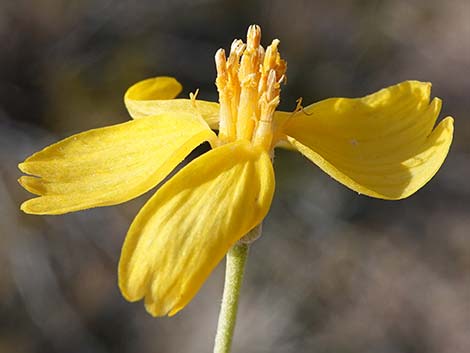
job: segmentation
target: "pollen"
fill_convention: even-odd
[[[286,62],[281,59],[278,48],[280,42],[276,38],[265,50],[261,45],[261,31],[259,26],[253,25],[248,28],[246,45],[240,38],[233,41],[228,59],[223,49],[219,49],[215,56],[215,60],[217,72],[216,84],[219,94],[220,111],[219,130],[219,140],[221,144],[239,140],[247,140],[264,148],[268,151],[272,149],[273,141],[273,115],[280,101],[280,85],[286,78],[285,74],[287,66]]]

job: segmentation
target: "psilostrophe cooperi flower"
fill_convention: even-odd
[[[293,112],[276,111],[287,66],[278,51],[279,40],[274,40],[265,50],[260,44],[261,33],[259,26],[250,26],[246,43],[238,39],[233,42],[228,57],[222,49],[215,54],[219,103],[198,100],[195,94],[188,99],[175,99],[183,87],[172,77],[158,77],[145,80],[130,87],[125,95],[125,103],[133,120],[120,124],[88,131],[72,136],[45,148],[26,159],[18,168],[29,176],[22,176],[19,181],[24,188],[39,196],[22,203],[21,210],[33,214],[60,214],[94,207],[114,205],[133,199],[159,184],[197,146],[207,141],[213,149],[190,162],[162,185],[139,212],[129,229],[122,251],[119,267],[119,286],[125,298],[131,301],[144,299],[147,310],[154,316],[173,315],[186,306],[227,251],[246,234],[262,222],[269,210],[275,187],[272,161],[275,147],[285,147],[300,152],[338,182],[361,194],[383,199],[402,199],[412,194],[428,182],[440,168],[448,152],[453,137],[453,118],[447,117],[434,127],[441,108],[441,99],[430,100],[431,83],[406,81],[361,98],[330,98],[302,108],[300,104]]]

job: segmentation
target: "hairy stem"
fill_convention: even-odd
[[[236,322],[239,296],[244,273],[244,270],[248,253],[249,244],[239,242],[232,247],[227,254],[226,273],[223,296],[215,340],[214,353],[228,353],[230,352],[233,335]]]

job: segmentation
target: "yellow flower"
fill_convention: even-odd
[[[32,176],[22,176],[19,181],[24,188],[40,196],[22,203],[21,210],[33,214],[60,214],[94,207],[118,204],[139,196],[163,181],[176,166],[196,147],[207,140],[213,149],[195,159],[163,184],[137,215],[129,230],[123,248],[119,266],[119,285],[124,296],[132,302],[145,298],[146,309],[154,316],[173,315],[188,304],[211,272],[231,247],[252,229],[261,223],[270,208],[275,183],[272,162],[274,147],[280,146],[296,149],[336,180],[359,193],[383,199],[399,199],[407,197],[423,186],[437,172],[447,155],[453,135],[453,118],[447,117],[433,130],[442,103],[437,97],[430,101],[431,84],[415,81],[406,81],[362,98],[331,98],[291,112],[275,112],[279,103],[280,85],[285,79],[286,63],[279,57],[277,39],[264,50],[260,43],[260,28],[252,25],[248,31],[247,43],[235,40],[227,59],[222,49],[216,53],[217,83],[220,104],[198,100],[194,94],[188,99],[174,99],[183,88],[175,79],[167,77],[152,78],[135,84],[125,93],[125,103],[134,121],[84,132],[65,139],[34,154],[19,165],[20,170]]]

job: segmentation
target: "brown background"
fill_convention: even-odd
[[[116,284],[116,269],[123,237],[134,216],[152,192],[128,204],[53,217],[26,216],[18,211],[19,203],[31,196],[15,182],[20,173],[15,166],[25,157],[53,141],[79,131],[129,120],[121,99],[128,85],[154,75],[173,75],[185,85],[185,94],[200,88],[200,98],[216,100],[214,54],[219,47],[228,48],[233,38],[242,37],[250,23],[262,25],[264,45],[274,38],[281,39],[281,52],[288,62],[288,84],[283,91],[281,109],[292,110],[299,96],[307,103],[334,96],[360,96],[408,78],[433,82],[433,95],[443,98],[443,115],[453,115],[456,120],[455,140],[448,158],[436,177],[413,197],[399,202],[379,201],[355,194],[331,179],[299,155],[282,151],[276,154],[276,194],[271,211],[265,222],[264,236],[253,245],[242,296],[233,352],[410,353],[466,353],[470,351],[470,203],[470,124],[468,119],[470,83],[470,4],[467,0],[377,1],[184,0],[132,1],[0,0],[0,353],[79,352],[207,352],[211,350],[223,280],[223,266],[219,266],[193,302],[174,318],[152,319],[140,304],[129,304],[122,298]]]

